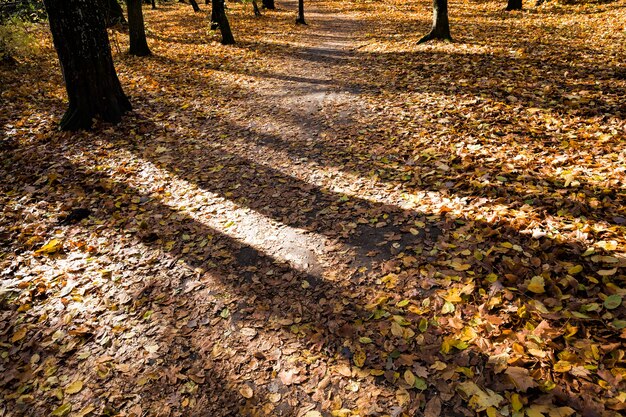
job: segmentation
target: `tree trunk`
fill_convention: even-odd
[[[155,10],[156,8],[156,0],[151,0],[151,6],[152,10]]]
[[[92,118],[99,116],[105,121],[115,123],[119,122],[123,114],[132,108],[122,89],[113,64],[108,36],[105,25],[104,1],[76,0],[45,0],[44,4],[47,12],[54,43],[61,65],[69,101],[68,109],[60,122],[61,130],[75,130],[92,127]]]
[[[518,10],[522,10],[522,0],[508,0],[506,11]]]
[[[262,0],[262,4],[263,8],[273,10],[275,9],[275,4],[274,0]]]
[[[117,0],[106,0],[106,27],[109,28],[114,26],[117,24],[126,25],[127,23],[125,18],[121,7]]]
[[[199,12],[202,10],[199,7],[198,2],[197,4],[196,0],[189,0],[191,5],[192,5],[194,12]]]
[[[130,43],[129,54],[137,56],[145,56],[152,55],[147,43],[142,8],[142,0],[126,0],[127,4],[129,27]]]
[[[450,41],[452,41],[449,28],[448,9],[447,0],[433,0],[433,24],[430,33],[425,36],[418,41],[419,44],[435,39]]]
[[[252,0],[253,8],[255,16],[260,16],[262,15],[259,8],[257,3],[256,0]]]
[[[224,0],[212,0],[211,29],[215,30],[215,29],[219,28],[222,35],[222,45],[228,45],[235,44],[235,40],[232,34],[226,14],[225,9]]]
[[[306,25],[306,22],[304,16],[304,0],[298,0],[298,14],[296,20],[296,24],[301,24]]]

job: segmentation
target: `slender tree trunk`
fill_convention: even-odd
[[[522,0],[508,0],[506,11],[518,10],[522,10]]]
[[[435,39],[450,41],[452,41],[449,28],[448,9],[447,0],[433,0],[433,24],[430,33],[425,36],[418,41],[419,44]]]
[[[155,10],[156,8],[156,0],[151,0],[151,6],[152,10]]]
[[[260,16],[262,15],[259,8],[257,3],[256,0],[252,0],[253,8],[255,16]]]
[[[106,27],[109,28],[114,26],[117,24],[126,25],[127,23],[122,10],[121,6],[117,0],[106,0],[107,11],[106,16]]]
[[[192,5],[194,12],[199,12],[202,10],[199,7],[198,2],[197,4],[196,0],[189,0],[191,5]]]
[[[262,7],[266,9],[274,10],[275,8],[275,4],[274,0],[262,0]]]
[[[129,31],[130,43],[129,54],[137,56],[145,56],[152,55],[147,43],[142,8],[142,0],[126,0],[129,25]]]
[[[304,16],[304,0],[298,0],[298,14],[296,20],[296,24],[301,24],[306,25],[306,22]]]
[[[235,40],[231,31],[229,23],[226,15],[225,10],[224,0],[212,0],[212,14],[211,29],[216,30],[214,29],[219,28],[222,35],[222,45],[228,45],[235,44]]]
[[[91,127],[93,118],[99,116],[105,121],[115,123],[119,122],[123,114],[132,108],[122,89],[113,64],[108,36],[105,25],[105,17],[104,2],[87,0],[45,0],[44,4],[47,11],[54,43],[61,65],[69,101],[69,106],[60,123],[62,130],[75,130]]]

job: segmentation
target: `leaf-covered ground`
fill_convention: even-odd
[[[450,2],[453,43],[415,44],[430,26],[430,2],[383,1],[318,1],[307,3],[307,27],[295,26],[295,3],[278,1],[278,9],[254,19],[250,4],[229,3],[229,14],[238,45],[224,48],[207,26],[206,12],[194,14],[188,4],[168,3],[144,10],[153,57],[135,58],[125,54],[127,35],[111,32],[116,68],[135,109],[117,126],[98,124],[91,132],[59,133],[55,127],[65,108],[64,86],[47,31],[42,27],[40,54],[17,65],[0,67],[0,284],[0,416],[384,416],[618,416],[626,410],[626,238],[626,2],[564,6],[553,3],[507,14],[501,1]]]

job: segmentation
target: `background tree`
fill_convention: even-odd
[[[93,118],[99,116],[105,121],[115,123],[119,122],[123,114],[131,109],[130,103],[122,89],[113,64],[108,36],[105,25],[104,1],[64,0],[44,0],[55,47],[60,61],[69,101],[69,106],[60,123],[62,130],[75,130],[91,127]]]
[[[129,54],[137,56],[147,56],[152,54],[148,46],[146,38],[144,21],[142,9],[142,0],[126,0],[129,25],[129,33],[130,43]]]
[[[201,10],[199,7],[198,2],[197,4],[196,0],[189,0],[190,5],[191,4],[194,11],[195,12],[200,12]],[[185,0],[179,0],[179,3],[185,3]]]
[[[452,41],[449,28],[448,9],[447,0],[433,0],[433,24],[430,33],[421,38],[417,43],[420,44],[435,39]]]
[[[266,9],[274,10],[275,8],[275,4],[274,0],[262,0],[262,7]]]
[[[228,20],[226,15],[225,10],[224,0],[212,0],[211,27],[214,30],[219,28],[222,36],[222,45],[228,45],[235,44],[235,40],[231,31]]]
[[[298,14],[296,20],[296,24],[302,24],[306,25],[306,22],[304,16],[304,0],[298,0]]]
[[[522,10],[522,0],[508,0],[506,11],[518,10]]]
[[[110,28],[118,24],[125,26],[127,23],[123,13],[122,7],[117,0],[106,0],[106,27]]]

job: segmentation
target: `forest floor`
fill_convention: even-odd
[[[0,70],[0,416],[415,416],[618,416],[626,410],[626,47],[626,1],[569,7],[552,3],[506,14],[503,1],[450,3],[453,43],[415,44],[429,30],[431,14],[429,1],[333,1],[307,2],[307,26],[295,26],[295,2],[277,2],[278,9],[255,19],[250,4],[228,4],[237,46],[221,46],[218,33],[209,31],[205,11],[194,14],[188,4],[168,3],[144,9],[152,57],[128,57],[126,35],[111,31],[115,65],[135,109],[117,126],[98,124],[89,132],[63,133],[55,129],[66,105],[62,78],[48,32],[42,27],[39,53]]]

